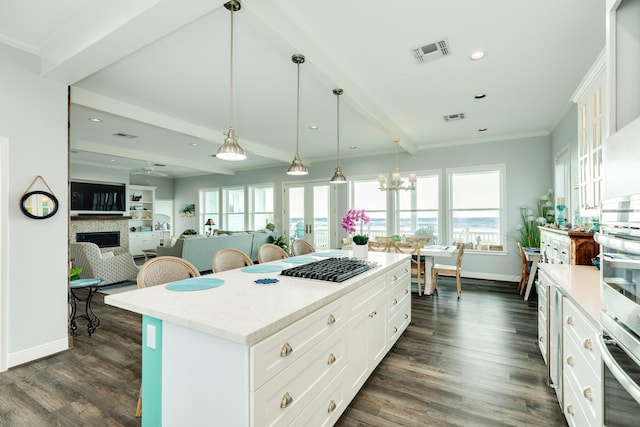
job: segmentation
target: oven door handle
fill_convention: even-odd
[[[629,377],[610,354],[601,334],[596,342],[600,349],[602,359],[621,386],[631,395],[636,402],[640,403],[640,386],[637,385],[631,377]]]
[[[605,235],[597,232],[594,236],[594,240],[598,243],[606,247],[628,253],[635,254],[640,254],[640,241],[628,239],[619,238],[608,235]]]

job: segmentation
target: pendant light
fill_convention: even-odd
[[[340,96],[343,92],[343,90],[338,88],[333,90],[333,94],[336,95],[337,103],[337,165],[333,176],[330,181],[331,183],[338,184],[342,184],[348,182],[342,171],[339,163],[340,145],[340,101],[339,103]]]
[[[233,124],[233,62],[234,58],[233,54],[234,42],[234,12],[240,10],[241,6],[240,2],[237,0],[232,0],[224,4],[224,7],[231,12],[230,63],[230,79],[229,102],[229,127],[225,133],[225,139],[223,145],[220,146],[216,154],[216,158],[229,161],[240,161],[246,159],[245,153],[241,146],[239,145]]]
[[[297,64],[297,110],[296,145],[296,153],[294,159],[287,172],[288,175],[292,175],[299,176],[308,174],[308,168],[303,164],[299,154],[300,107],[300,64],[305,63],[305,57],[301,54],[294,54],[292,57],[292,62]]]

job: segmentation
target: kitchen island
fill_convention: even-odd
[[[233,270],[202,277],[202,283],[215,278],[224,282],[219,286],[211,289],[189,292],[172,291],[162,285],[104,297],[105,303],[143,314],[142,378],[143,390],[143,425],[222,425],[245,426],[282,425],[333,425],[373,370],[407,327],[411,318],[410,275],[410,257],[403,254],[369,253],[369,261],[377,263],[376,267],[341,283],[281,276],[279,272],[256,273]],[[284,260],[261,265],[289,268],[297,266]],[[255,284],[256,279],[277,278],[278,284]],[[342,251],[339,255],[350,256],[350,251]],[[323,259],[318,253],[308,258]]]

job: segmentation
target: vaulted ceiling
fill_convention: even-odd
[[[233,122],[249,158],[241,162],[228,162],[212,157],[222,142],[230,120],[230,14],[221,0],[38,0],[24,1],[0,0],[0,42],[40,56],[42,76],[71,85],[71,162],[139,171],[145,166],[173,177],[209,173],[233,174],[246,169],[282,165],[284,171],[295,155],[297,66],[290,57],[301,52],[307,59],[300,67],[300,157],[311,168],[314,162],[335,159],[337,136],[337,101],[333,88],[345,90],[340,99],[340,128],[341,158],[393,152],[395,139],[411,155],[429,148],[548,134],[570,106],[570,97],[604,46],[604,4],[603,0],[477,1],[406,0],[400,3],[365,0],[242,0],[242,9],[234,14]],[[477,50],[486,53],[482,60],[469,59]],[[439,49],[426,54],[433,43]]]

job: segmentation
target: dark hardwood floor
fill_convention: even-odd
[[[349,426],[566,426],[553,391],[545,385],[545,368],[536,344],[537,328],[535,296],[527,304],[517,293],[515,284],[464,279],[462,297],[457,301],[454,281],[441,279],[439,295],[434,297],[413,295],[412,323],[370,378],[336,425]],[[89,338],[84,321],[80,319],[73,349],[8,370],[0,375],[0,426],[138,426],[141,421],[134,414],[140,384],[141,320],[139,315],[104,305],[102,295],[98,294],[93,307],[102,320],[98,330]]]

